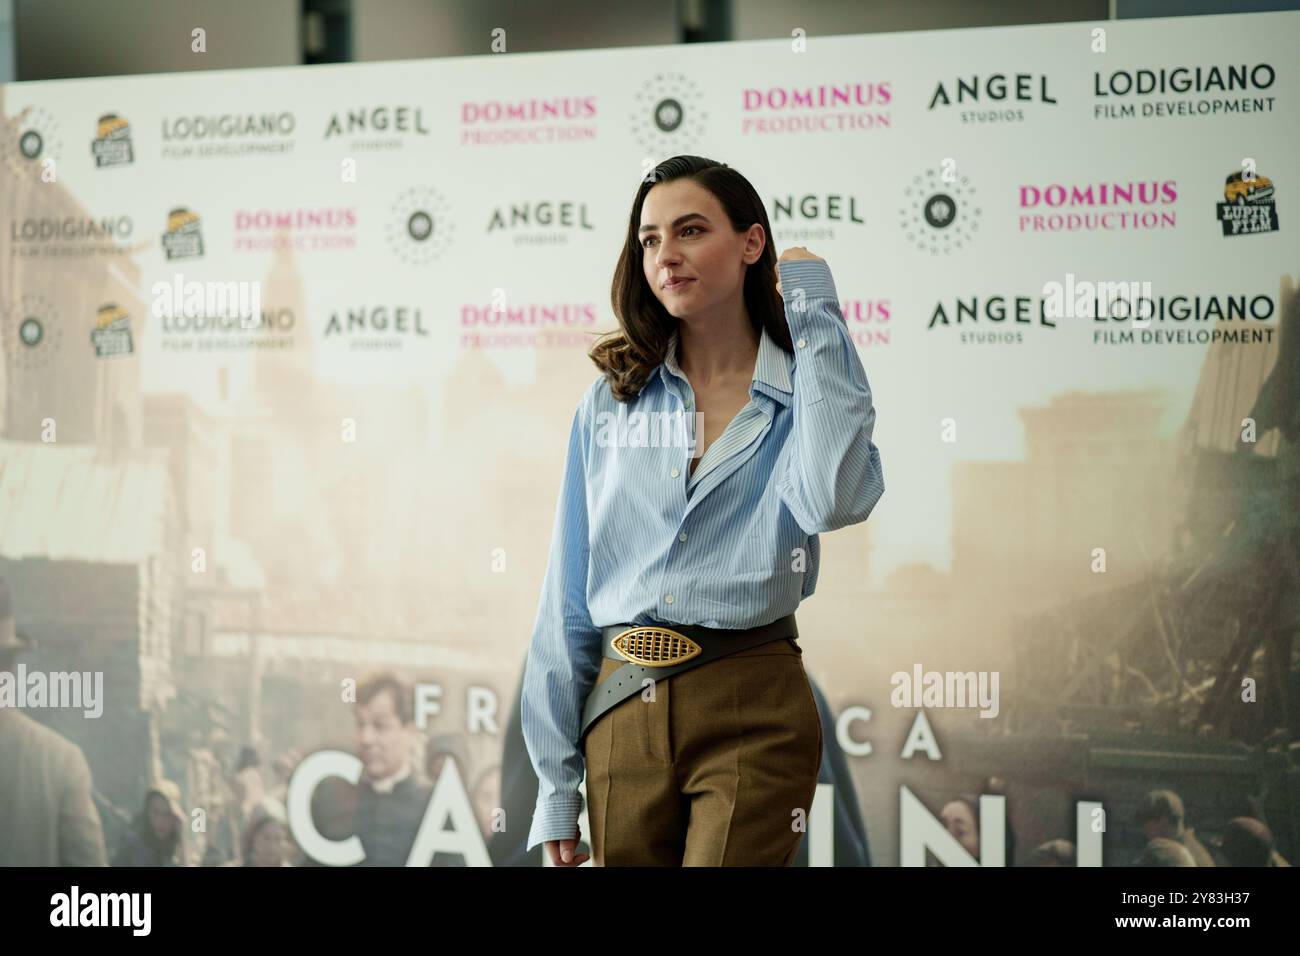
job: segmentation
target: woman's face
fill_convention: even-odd
[[[690,179],[679,179],[653,186],[644,197],[638,236],[641,247],[643,270],[647,283],[669,314],[682,319],[720,308],[743,295],[745,268],[760,257],[765,239],[761,225],[753,224],[747,232],[736,233],[716,196]],[[674,287],[665,287],[669,279],[679,277],[688,280]]]
[[[155,794],[150,797],[148,805],[148,816],[149,824],[157,840],[168,840],[172,835],[176,826],[176,821],[167,802],[162,796]]]

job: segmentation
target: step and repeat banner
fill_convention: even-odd
[[[515,55],[506,29],[490,56],[29,83],[0,86],[0,564],[16,632],[31,638],[0,687],[0,705],[54,730],[83,753],[108,857],[150,846],[146,793],[171,806],[187,862],[235,862],[265,843],[274,860],[377,863],[374,804],[353,786],[362,774],[401,776],[412,795],[387,808],[390,862],[541,865],[524,847],[537,787],[519,731],[518,689],[537,607],[572,411],[597,372],[584,352],[615,324],[609,290],[638,183],[655,161],[700,154],[738,168],[764,197],[777,251],[801,244],[827,261],[874,395],[887,492],[867,523],[822,536],[819,586],[798,611],[806,664],[823,713],[827,751],[799,862],[815,865],[1124,865],[1152,857],[1159,836],[1229,864],[1248,817],[1267,825],[1282,856],[1298,849],[1296,739],[1300,362],[1294,282],[1300,274],[1300,80],[1293,55],[1300,14],[1280,13],[840,37],[791,35],[770,41]],[[5,807],[18,826],[39,807]]]

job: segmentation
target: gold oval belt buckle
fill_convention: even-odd
[[[620,633],[611,641],[612,648],[629,661],[647,667],[662,667],[675,665],[702,654],[702,647],[690,638],[671,629],[650,626],[628,628]]]

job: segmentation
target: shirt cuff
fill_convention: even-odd
[[[796,289],[802,289],[804,298],[809,299],[827,297],[839,302],[838,295],[829,266],[825,261],[813,260],[787,260],[778,264],[782,289],[782,297],[788,302],[796,297]]]
[[[556,795],[545,801],[539,800],[533,815],[532,822],[525,850],[530,852],[533,847],[550,840],[576,839],[578,835],[578,820],[582,810],[582,796],[579,792],[567,795]]]
[[[784,311],[793,347],[796,399],[802,407],[809,408],[823,401],[820,366],[839,361],[845,351],[855,351],[841,312],[838,295],[828,264],[821,260],[789,260],[779,263]]]

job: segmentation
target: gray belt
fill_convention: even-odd
[[[750,629],[717,629],[693,625],[663,624],[641,625],[620,624],[603,627],[601,640],[604,657],[626,662],[593,687],[585,702],[579,739],[579,747],[593,723],[607,711],[642,690],[642,680],[647,676],[657,681],[727,655],[774,640],[799,637],[795,617],[792,613],[771,623]]]

